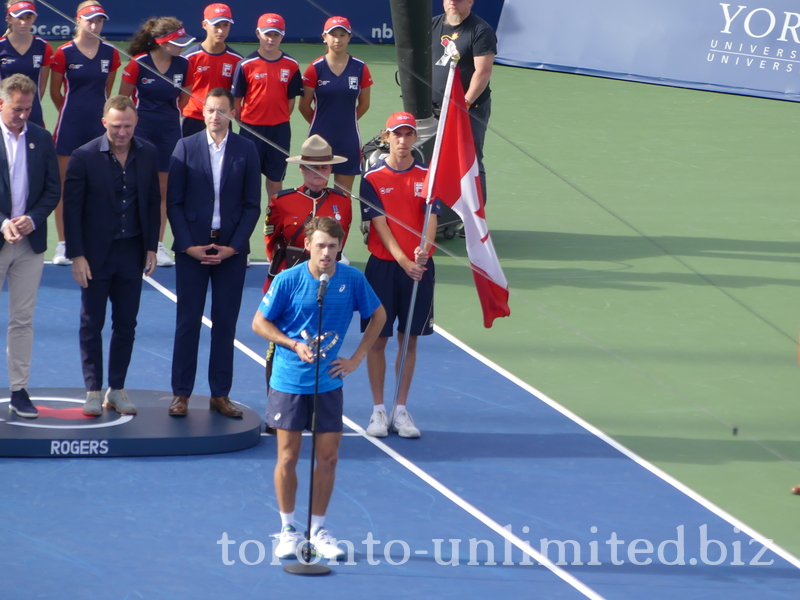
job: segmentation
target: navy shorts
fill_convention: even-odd
[[[269,387],[266,423],[274,428],[295,431],[311,430],[314,399],[314,394],[294,394],[281,392]],[[319,394],[317,417],[317,433],[343,432],[343,387]]]
[[[243,128],[239,129],[241,136],[254,142],[259,155],[261,173],[274,182],[282,182],[285,177],[287,166],[286,159],[289,151],[291,139],[291,129],[289,121],[273,126],[245,125],[257,134],[269,140],[286,151],[284,152],[275,148],[252,133]]]
[[[169,122],[147,123],[143,124],[141,119],[136,126],[135,135],[144,139],[156,146],[158,153],[158,172],[168,172],[170,160],[176,145],[181,136],[181,128],[179,122],[176,120]]]
[[[379,337],[391,337],[393,324],[397,320],[397,332],[405,333],[414,282],[396,261],[382,260],[370,254],[365,271],[365,276],[381,302],[386,312],[387,318]],[[427,269],[419,283],[411,324],[410,335],[415,336],[433,334],[433,303],[435,276],[435,267],[431,256],[426,263]],[[361,319],[361,331],[365,332],[369,319]]]

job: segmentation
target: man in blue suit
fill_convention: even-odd
[[[211,319],[212,323],[208,378],[211,395],[210,409],[230,417],[241,417],[243,412],[228,399],[232,383],[235,330],[242,298],[250,237],[260,216],[260,163],[254,143],[228,130],[234,114],[234,99],[229,90],[218,88],[209,91],[203,111],[207,130],[179,140],[170,163],[167,198],[167,212],[173,234],[176,268],[177,317],[172,366],[173,400],[168,410],[171,416],[187,416],[188,402],[195,383],[199,338],[207,289],[210,281],[212,293]]]
[[[142,271],[149,276],[155,269],[160,217],[160,199],[156,146],[133,136],[137,120],[136,108],[127,96],[114,96],[106,102],[102,121],[107,133],[75,150],[68,164],[64,186],[64,219],[67,257],[71,258],[73,277],[81,287],[80,348],[87,398],[83,408],[84,414],[98,416],[103,412],[103,358],[102,335],[108,300],[112,307],[112,334],[109,347],[108,384],[104,404],[123,414],[135,414],[138,410],[129,399],[124,387],[133,347],[142,286]]]
[[[36,84],[25,75],[15,74],[3,80],[0,86],[0,128],[3,138],[0,148],[0,256],[0,289],[4,279],[8,277],[9,299],[9,321],[7,335],[7,360],[11,395],[9,409],[21,417],[34,418],[39,415],[27,392],[33,340],[33,316],[47,242],[47,218],[57,205],[60,193],[59,175],[54,146],[49,132],[32,123],[27,123],[37,91]]]

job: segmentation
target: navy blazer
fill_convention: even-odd
[[[206,129],[199,133],[179,140],[170,161],[167,197],[167,212],[174,238],[173,251],[184,252],[191,246],[203,246],[209,243],[214,207],[214,185]],[[223,160],[220,185],[220,232],[218,245],[232,247],[239,253],[250,253],[249,239],[254,230],[260,216],[261,178],[259,157],[254,142],[229,131]]]
[[[64,185],[64,221],[67,258],[85,256],[92,270],[99,269],[105,261],[110,250],[117,222],[114,210],[114,185],[113,172],[110,167],[108,153],[101,150],[105,134],[76,149],[72,154],[67,169]],[[157,149],[149,142],[134,136],[132,143],[136,152],[137,198],[139,220],[143,236],[145,251],[142,255],[142,268],[145,264],[147,251],[156,252],[160,225],[160,206],[161,200],[158,176]]]
[[[47,218],[57,205],[60,198],[60,179],[56,154],[51,134],[46,130],[33,123],[28,122],[26,135],[28,180],[28,196],[25,214],[33,220],[35,229],[27,237],[34,252],[38,254],[47,250]],[[0,139],[0,223],[11,217],[12,207],[9,168],[4,141]],[[0,249],[5,242],[4,236],[0,235]]]

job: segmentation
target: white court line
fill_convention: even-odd
[[[501,375],[517,385],[614,448],[667,483],[671,485],[710,511],[740,530],[796,567],[800,569],[800,560],[792,554],[706,498],[612,438],[574,413],[468,346],[438,326],[434,325],[434,330],[449,341]]]
[[[360,436],[370,442],[468,513],[473,516],[566,582],[592,600],[605,600],[603,596],[594,591],[568,572],[558,566],[536,550],[526,542],[506,529],[423,470],[378,439],[367,435],[364,429],[347,417],[343,415],[343,423],[353,430]],[[235,340],[235,346],[263,367],[267,367],[265,359],[237,340]],[[145,276],[144,280],[174,302],[178,299],[175,294],[149,276]],[[206,326],[211,327],[211,321],[203,316],[203,322]],[[449,333],[446,338],[450,340]]]

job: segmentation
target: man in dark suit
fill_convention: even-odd
[[[21,417],[34,418],[39,415],[27,392],[33,340],[33,317],[38,289],[41,278],[47,241],[47,218],[59,201],[60,187],[57,162],[51,134],[33,123],[27,123],[37,91],[36,84],[25,75],[15,74],[3,80],[0,86],[0,128],[3,138],[0,148],[0,256],[0,290],[4,279],[8,277],[9,301],[9,321],[7,335],[7,360],[11,395],[9,409]]]
[[[260,168],[258,155],[254,143],[229,131],[229,124],[234,115],[234,98],[227,89],[217,88],[210,91],[205,101],[204,112],[206,130],[179,141],[171,158],[167,197],[167,212],[173,234],[176,268],[177,316],[172,368],[172,383],[174,398],[169,408],[170,416],[188,415],[188,401],[195,383],[199,337],[209,280],[212,292],[211,318],[212,324],[208,378],[211,395],[210,408],[230,417],[242,417],[242,411],[227,398],[232,385],[235,330],[243,292],[250,237],[260,216]]]
[[[103,374],[102,330],[104,326],[107,302],[111,301],[113,326],[109,349],[108,382],[105,404],[123,414],[136,414],[136,407],[128,398],[124,386],[132,353],[142,285],[142,271],[149,276],[155,269],[160,217],[160,199],[156,146],[133,136],[137,120],[136,108],[127,96],[114,96],[105,103],[103,120],[107,133],[75,150],[69,161],[64,186],[64,218],[67,256],[72,259],[73,276],[82,289],[80,348],[87,398],[82,411],[88,415],[101,415],[103,408],[102,386]]]

